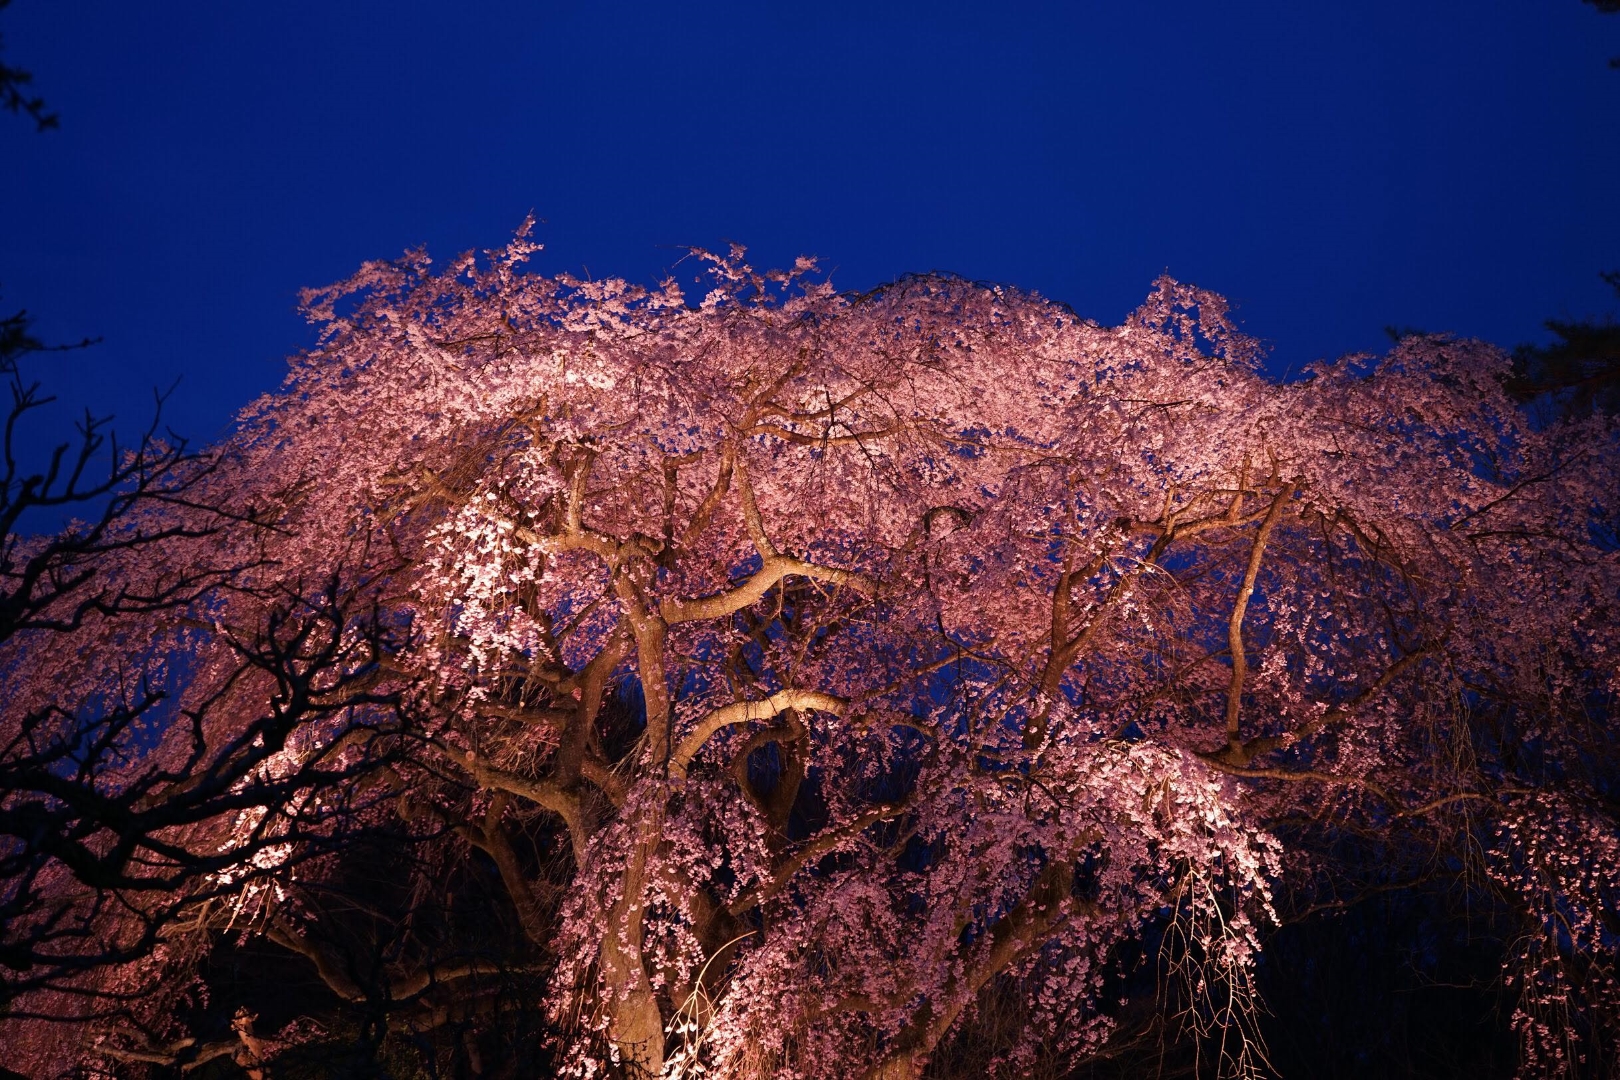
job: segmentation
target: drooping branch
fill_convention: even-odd
[[[690,763],[710,738],[724,728],[753,721],[769,721],[788,709],[804,711],[813,710],[841,716],[847,704],[843,699],[817,691],[787,689],[778,692],[763,700],[736,702],[713,711],[698,721],[676,747],[670,758],[669,770],[674,779],[684,779]]]
[[[763,565],[740,585],[728,591],[708,597],[688,600],[664,599],[660,605],[660,612],[665,622],[671,625],[695,621],[719,619],[746,609],[764,597],[770,589],[789,576],[800,576],[835,586],[846,587],[866,597],[875,596],[877,589],[876,583],[868,577],[854,572],[823,566],[788,556],[774,554],[764,560]]]

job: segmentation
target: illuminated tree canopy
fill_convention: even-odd
[[[1502,958],[1525,1075],[1596,1075],[1620,1061],[1620,990],[1613,981],[1620,885],[1613,709],[1619,655],[1616,432],[1604,413],[1535,424],[1507,392],[1511,359],[1483,344],[1423,336],[1274,381],[1218,296],[1162,278],[1123,326],[1103,327],[1035,295],[933,275],[844,295],[803,260],[790,272],[757,273],[741,252],[693,255],[698,291],[532,273],[527,231],[506,249],[437,269],[417,254],[305,297],[322,337],[220,445],[193,455],[148,439],[111,484],[122,496],[98,526],[30,538],[8,517],[0,621],[0,842],[8,1041],[39,1076],[88,1060],[122,1075],[220,1062],[263,1077],[321,1036],[306,1017],[271,1026],[249,1008],[213,1016],[219,957],[234,950],[315,978],[373,1048],[394,1031],[420,1035],[475,1074],[493,1068],[503,1009],[528,994],[543,1029],[533,1051],[567,1076],[917,1078],[962,1060],[1009,1077],[1070,1067],[1107,1050],[1134,1025],[1130,971],[1145,965],[1165,1020],[1195,1044],[1208,1075],[1266,1075],[1255,979],[1270,929],[1295,913],[1442,868],[1513,911],[1517,928]],[[64,489],[65,473],[30,485],[12,470],[8,506]]]

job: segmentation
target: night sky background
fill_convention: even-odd
[[[125,430],[148,418],[152,388],[181,379],[166,418],[196,443],[217,438],[240,406],[281,380],[284,357],[313,340],[296,311],[296,292],[423,244],[437,257],[502,244],[531,209],[540,219],[538,268],[658,281],[690,246],[743,242],[762,266],[814,253],[843,288],[864,290],[908,271],[942,270],[1037,290],[1105,323],[1122,319],[1163,271],[1228,295],[1248,331],[1270,342],[1277,375],[1319,357],[1387,347],[1386,324],[1460,333],[1505,344],[1541,339],[1545,317],[1604,315],[1615,299],[1597,274],[1620,267],[1620,69],[1620,19],[1573,0],[1366,0],[917,4],[287,2],[18,0],[0,16],[6,62],[31,70],[61,129],[37,135],[26,117],[0,116],[0,306],[28,309],[45,339],[104,338],[96,348],[32,360],[29,371],[70,404],[118,414]],[[67,412],[36,425],[36,438],[60,437]]]

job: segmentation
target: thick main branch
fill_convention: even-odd
[[[736,702],[715,710],[700,720],[678,745],[670,759],[670,774],[678,779],[684,779],[690,762],[714,734],[729,726],[755,721],[770,720],[788,709],[814,710],[840,716],[847,704],[844,700],[829,694],[814,691],[789,689],[780,691],[763,700]]]
[[[871,597],[876,591],[876,584],[865,576],[854,572],[819,565],[789,556],[773,555],[765,559],[761,568],[741,584],[731,590],[708,597],[688,600],[664,599],[660,605],[660,614],[667,624],[722,618],[743,610],[760,600],[774,586],[788,576],[800,576],[838,586],[848,587],[865,596]]]

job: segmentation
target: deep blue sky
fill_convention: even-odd
[[[280,381],[281,358],[310,339],[294,308],[297,288],[342,278],[361,262],[425,244],[436,256],[499,245],[531,208],[542,218],[540,266],[655,281],[688,244],[747,243],[761,264],[817,254],[844,288],[866,288],[904,272],[939,269],[1036,289],[1104,322],[1122,318],[1162,270],[1229,295],[1249,331],[1272,342],[1278,372],[1323,355],[1383,347],[1386,323],[1453,331],[1509,344],[1537,336],[1542,318],[1612,310],[1599,270],[1620,268],[1620,131],[1620,20],[1573,0],[1119,0],[1059,3],[587,3],[16,0],[0,17],[7,62],[32,69],[62,128],[39,136],[23,118],[0,117],[0,304],[27,307],[50,337],[104,336],[100,347],[35,366],[63,399],[140,421],[152,386],[184,377],[169,414],[179,431],[206,442],[256,393]]]

